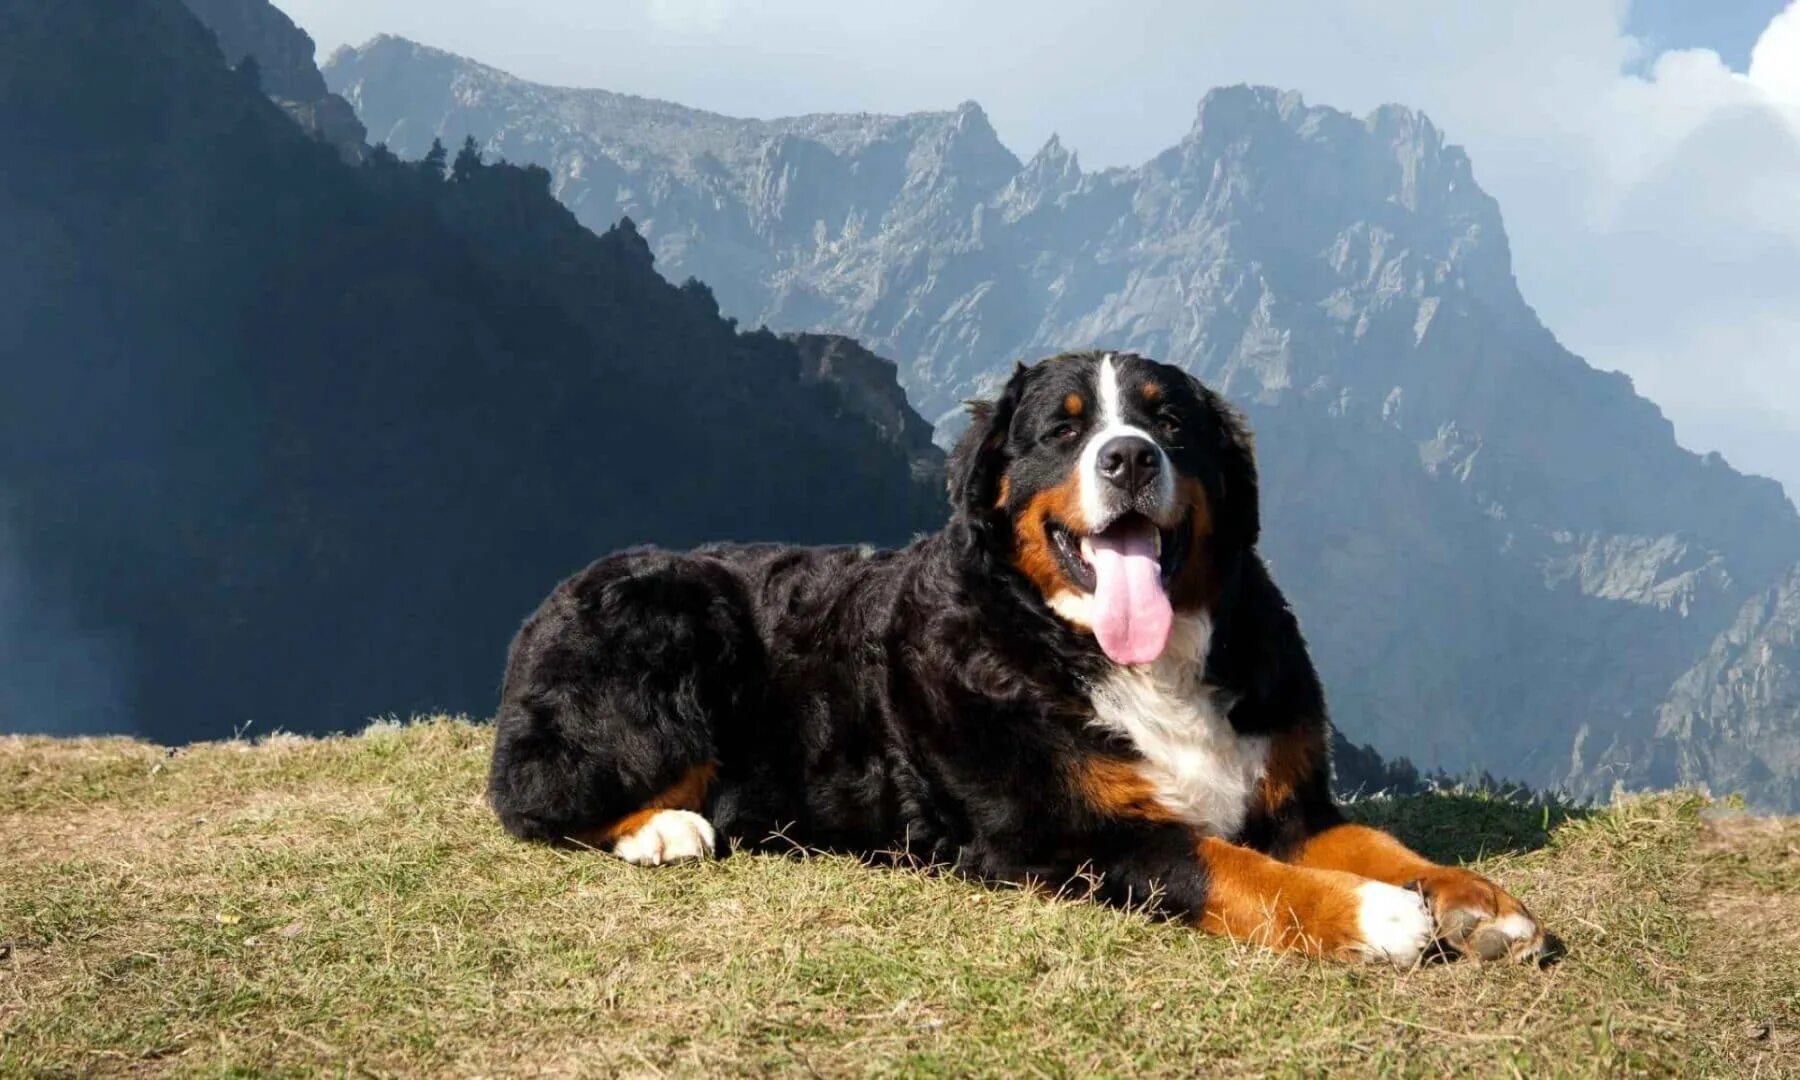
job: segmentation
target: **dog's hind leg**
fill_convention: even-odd
[[[604,559],[560,586],[520,631],[511,651],[500,709],[489,786],[490,800],[507,830],[525,839],[599,847],[637,864],[658,864],[713,855],[717,838],[707,815],[719,782],[718,731],[758,700],[764,677],[763,654],[743,592],[730,571],[712,560],[639,551]]]

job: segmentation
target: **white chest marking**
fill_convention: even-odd
[[[1239,831],[1266,765],[1270,741],[1266,736],[1242,736],[1234,731],[1227,716],[1231,701],[1221,692],[1202,683],[1212,627],[1205,615],[1178,617],[1165,653],[1153,664],[1118,668],[1090,689],[1095,725],[1129,740],[1144,760],[1140,768],[1155,789],[1157,800],[1180,820],[1216,835],[1230,837]]]

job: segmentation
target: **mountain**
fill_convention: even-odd
[[[351,106],[341,97],[330,92],[314,61],[316,46],[312,39],[281,11],[268,3],[246,3],[241,0],[185,0],[187,8],[214,34],[218,48],[230,65],[241,69],[247,61],[254,66],[255,81],[268,96],[306,130],[337,148],[348,163],[362,163],[367,152],[366,132]]]
[[[452,172],[374,152],[357,168],[266,97],[320,90],[275,61],[274,43],[297,41],[262,0],[239,4],[260,68],[257,79],[177,0],[4,0],[0,23],[0,373],[0,730],[129,731],[168,743],[252,731],[345,729],[373,715],[439,708],[488,713],[511,632],[555,581],[608,549],[644,540],[685,545],[716,538],[902,542],[943,517],[941,455],[916,436],[924,421],[896,413],[892,367],[844,346],[737,331],[701,283],[669,284],[629,221],[593,234],[550,196],[547,172],[460,159]]]
[[[943,475],[945,457],[933,440],[931,427],[912,407],[897,380],[894,365],[846,336],[831,334],[797,333],[786,335],[801,359],[801,380],[830,387],[843,409],[864,419],[886,443],[904,451],[917,477],[930,480]]]
[[[1793,777],[1800,772],[1800,726],[1783,720],[1800,713],[1800,567],[1777,584],[1752,596],[1697,664],[1677,681],[1668,700],[1659,711],[1656,729],[1649,739],[1624,740],[1596,752],[1596,771],[1608,771],[1629,787],[1701,780],[1720,790],[1740,790],[1755,805],[1793,804]]]
[[[1588,794],[1605,794],[1617,780],[1750,786],[1767,805],[1800,806],[1800,770],[1785,746],[1800,730],[1800,712],[1778,695],[1714,695],[1707,722],[1686,722],[1697,670],[1733,653],[1740,613],[1800,566],[1800,518],[1777,485],[1680,448],[1666,419],[1619,374],[1598,372],[1560,345],[1518,291],[1499,207],[1478,186],[1470,160],[1419,113],[1390,105],[1360,119],[1268,88],[1233,87],[1206,94],[1189,133],[1141,167],[1089,172],[1054,138],[1026,162],[1008,151],[977,104],[909,116],[827,115],[748,121],[604,91],[548,88],[397,37],[338,52],[324,70],[378,140],[411,155],[435,138],[475,137],[488,151],[549,169],[555,195],[594,228],[629,214],[670,273],[705,277],[727,314],[783,330],[845,333],[900,363],[900,381],[917,408],[947,430],[959,399],[990,390],[1012,360],[1090,344],[1137,349],[1180,363],[1245,405],[1257,429],[1268,504],[1265,547],[1315,646],[1340,724],[1353,736],[1453,773],[1477,768]],[[1616,756],[1642,756],[1622,778]]]

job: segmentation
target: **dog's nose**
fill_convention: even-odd
[[[1111,439],[1101,446],[1096,459],[1098,472],[1102,478],[1129,494],[1135,494],[1156,480],[1160,466],[1160,454],[1156,445],[1141,436],[1125,435]]]

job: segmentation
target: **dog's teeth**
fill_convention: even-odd
[[[1162,542],[1160,530],[1153,531],[1153,553],[1156,557],[1160,557],[1162,549]]]
[[[1079,547],[1079,551],[1082,558],[1090,564],[1093,560],[1093,549],[1089,538],[1084,537],[1080,540]]]

